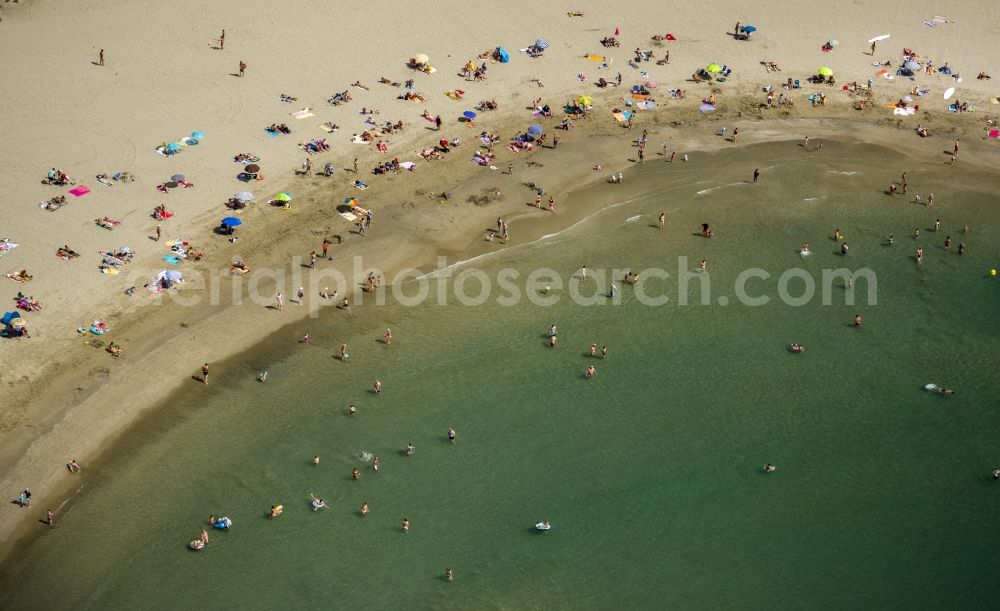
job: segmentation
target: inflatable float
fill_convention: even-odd
[[[282,505],[278,504],[273,506],[268,515],[269,519],[273,519],[281,515],[283,509]]]
[[[206,546],[205,542],[199,539],[189,541],[189,548],[194,551],[199,551],[203,550]]]
[[[227,517],[220,517],[211,525],[217,529],[227,530],[231,528],[233,523],[231,519]]]
[[[535,526],[536,530],[541,531],[547,531],[551,529],[551,525],[548,521],[544,521],[536,524]]]

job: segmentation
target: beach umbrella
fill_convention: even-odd
[[[416,64],[428,64],[430,60],[429,59],[428,55],[421,53],[415,55],[413,59]]]
[[[292,196],[286,192],[282,192],[274,196],[275,200],[284,202],[288,202],[292,200]]]
[[[543,133],[543,128],[539,125],[536,124],[529,127],[527,131],[533,135],[539,135]]]
[[[344,203],[349,205],[352,206],[359,206],[359,202],[353,197],[349,197],[344,198]]]
[[[509,56],[509,52],[505,49],[499,46],[497,52],[498,50],[499,59],[500,63],[508,63],[510,58]]]
[[[911,103],[913,102],[913,98],[912,97],[907,95],[902,98],[902,101],[907,103]]]
[[[619,36],[620,34],[620,28],[618,27],[616,27],[614,32],[614,36]]]
[[[743,31],[747,33],[752,33],[757,31],[756,27],[752,25],[748,25],[743,27]]]
[[[535,46],[536,46],[540,49],[545,49],[549,47],[549,42],[545,39],[540,39],[542,38],[535,40]]]
[[[238,201],[245,202],[249,202],[253,200],[253,195],[244,191],[235,193],[234,198]]]
[[[19,317],[15,319],[9,323],[11,327],[16,329],[26,327],[28,323],[25,319]]]
[[[715,63],[710,63],[705,69],[707,72],[712,73],[717,73],[721,71],[721,66]]]
[[[819,67],[817,70],[817,74],[827,77],[833,75],[833,71],[828,67]]]
[[[171,181],[177,181],[177,182],[185,180],[185,176],[181,174],[176,174],[171,177]]]
[[[176,282],[182,280],[182,272],[175,270],[166,270],[163,275],[165,279],[171,282]]]
[[[238,218],[234,217],[226,217],[222,219],[221,224],[230,227],[234,227],[238,226],[242,224],[242,220]]]
[[[168,153],[174,153],[179,151],[181,147],[175,141],[166,145],[165,150]]]
[[[914,61],[910,61],[906,63],[905,62],[904,67],[907,69],[914,71],[920,70],[921,67],[920,64]]]
[[[4,313],[2,318],[0,318],[0,324],[7,325],[13,320],[20,318],[20,314],[15,311],[11,311]]]
[[[465,111],[464,113],[463,111],[463,116],[468,119],[473,119],[477,116],[475,112],[471,111]]]
[[[995,139],[1000,138],[1000,131],[999,131],[995,129],[989,131],[988,134],[989,137]]]
[[[877,42],[890,38],[890,34],[883,34],[872,38],[867,41],[869,43]]]
[[[256,173],[260,171],[260,166],[256,164],[250,164],[245,167],[245,171],[249,173]]]
[[[580,95],[577,99],[577,102],[585,106],[588,106],[592,104],[592,97],[584,95]]]
[[[200,131],[193,131],[191,134],[191,138],[200,140],[204,138],[204,133]]]
[[[701,104],[698,109],[702,112],[710,112],[715,110],[715,106],[710,104]]]
[[[177,182],[173,181],[169,181],[165,183],[164,182],[164,186],[168,188],[175,188],[179,186]]]
[[[943,96],[945,100],[949,99],[953,96],[955,92],[955,88],[954,87],[950,87],[944,92]]]

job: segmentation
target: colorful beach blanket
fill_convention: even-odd
[[[90,189],[84,185],[80,185],[72,189],[68,192],[76,197],[80,197],[89,193],[90,193]]]

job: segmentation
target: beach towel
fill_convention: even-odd
[[[454,91],[449,91],[445,93],[450,99],[455,100],[462,100],[464,96],[465,92],[462,90],[452,90]]]
[[[422,115],[424,119],[431,123],[436,123],[436,116]]]
[[[637,103],[636,106],[641,109],[651,110],[655,108],[655,103],[651,100],[645,100]]]
[[[602,62],[606,61],[606,57],[605,56],[593,55],[587,55],[586,57],[589,61]]]
[[[165,255],[163,258],[164,261],[173,265],[178,265],[181,261],[180,259],[174,256],[170,255]]]
[[[49,211],[54,211],[59,209],[68,203],[65,201],[57,202],[51,201],[41,202],[39,203],[39,207],[45,209]]]
[[[310,112],[310,109],[302,109],[304,110],[296,111],[289,114],[297,119],[303,119],[309,117],[315,116],[314,113]]]
[[[113,267],[106,267],[101,269],[101,272],[105,274],[112,275],[119,275],[121,270]]]
[[[350,212],[342,212],[338,215],[352,223],[358,220],[358,216]]]
[[[277,137],[279,134],[279,132],[268,129],[265,128],[265,132],[268,137]]]
[[[68,192],[76,197],[80,197],[89,193],[90,193],[90,189],[84,185],[80,185],[72,189]]]
[[[623,112],[619,112],[613,113],[613,117],[620,122],[627,122],[632,116],[630,112],[627,111]]]
[[[636,93],[632,93],[632,99],[635,100],[646,100],[650,97],[649,96],[648,94]]]
[[[407,170],[412,171],[415,169],[416,165],[414,162],[405,161],[400,163],[400,167]]]
[[[895,115],[907,116],[915,114],[915,109],[911,107],[904,108],[894,108],[893,113]]]
[[[355,180],[353,184],[355,187],[361,190],[364,190],[368,188],[368,185],[358,180]]]
[[[328,125],[324,124],[325,125],[320,125],[320,129],[328,133],[331,133],[337,131],[337,128],[332,127]]]

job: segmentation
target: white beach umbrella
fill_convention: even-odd
[[[954,87],[950,87],[944,92],[943,96],[945,100],[949,99],[953,96],[955,92],[955,88]]]
[[[890,38],[890,34],[884,34],[877,36],[867,41],[870,43],[876,42]]]

